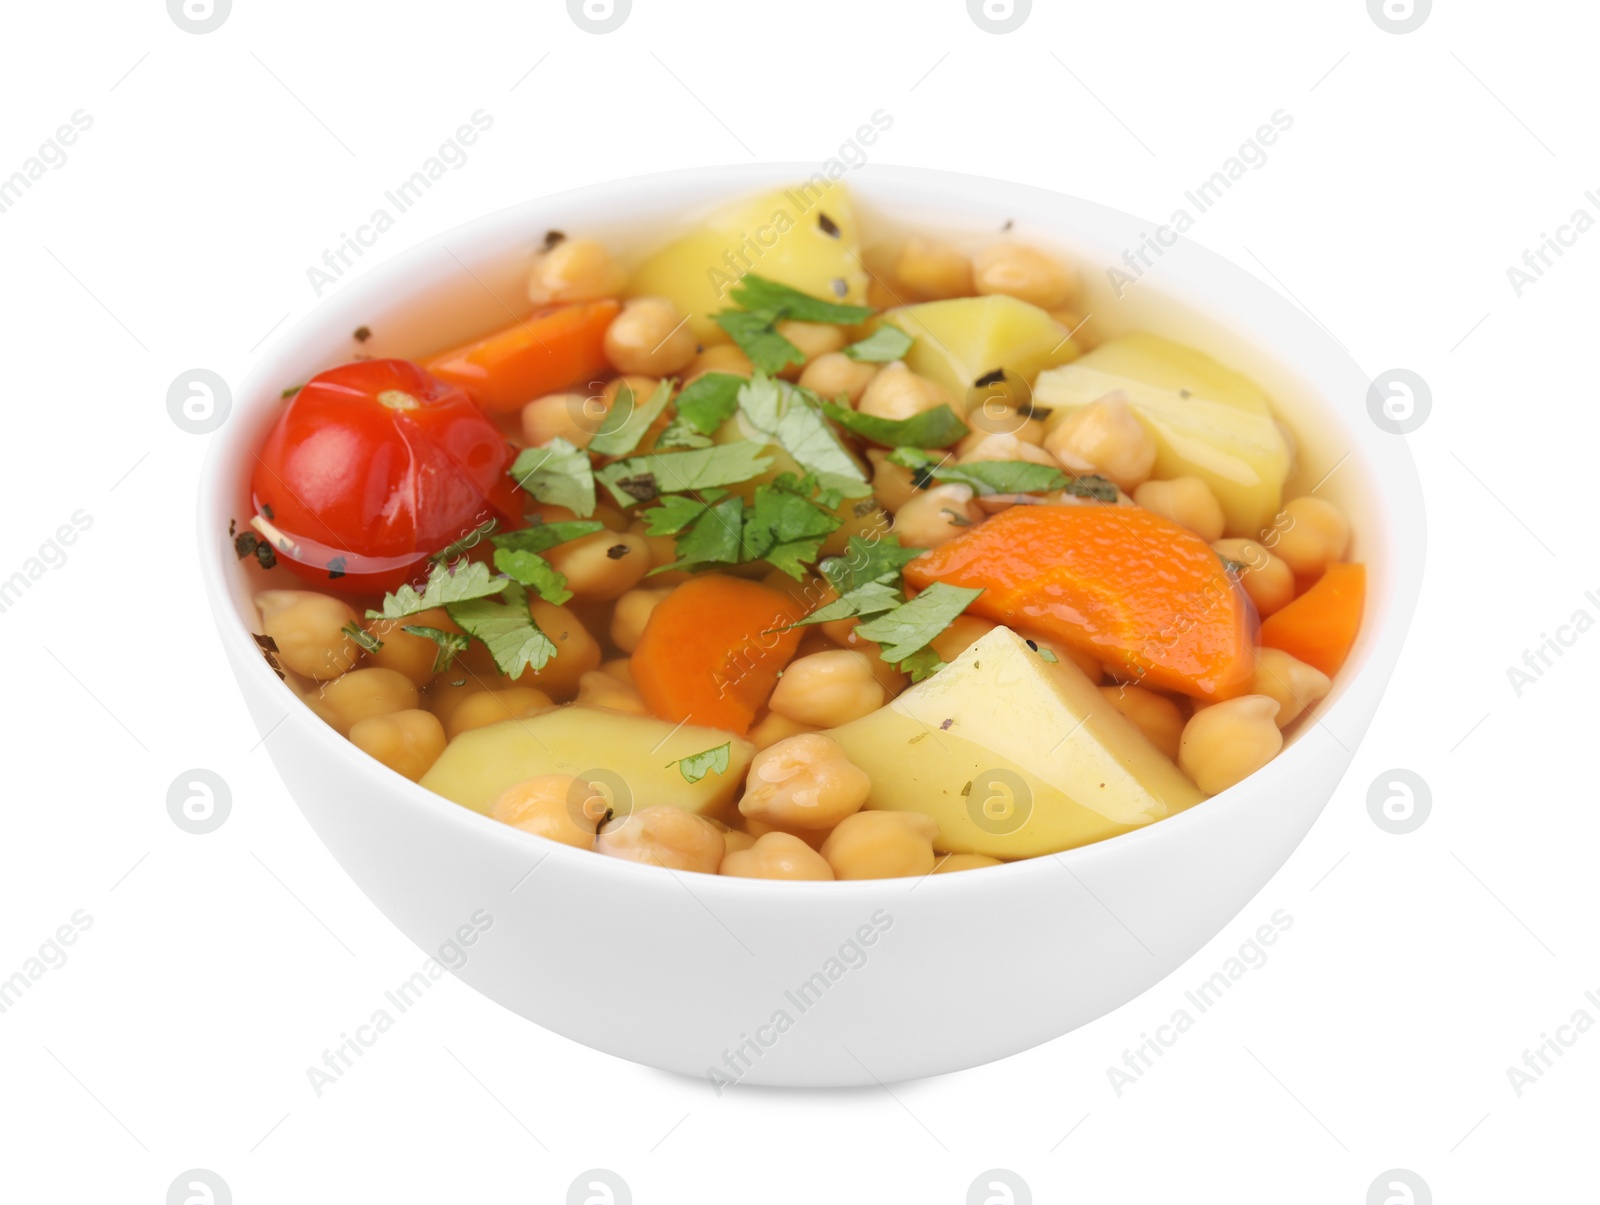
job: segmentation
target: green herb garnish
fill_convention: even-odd
[[[509,473],[520,487],[541,502],[567,508],[583,518],[593,513],[595,504],[594,474],[588,453],[559,436],[542,447],[524,449],[517,457]]]
[[[843,349],[846,356],[857,361],[883,363],[902,359],[914,342],[912,337],[893,325],[885,324],[863,339]]]
[[[847,542],[845,553],[825,559],[819,567],[824,577],[842,595],[868,583],[889,583],[898,586],[904,566],[923,553],[924,549],[902,547],[897,536],[876,537],[852,536]]]
[[[743,309],[723,311],[711,316],[743,351],[760,372],[777,373],[787,366],[804,362],[803,352],[775,329],[781,321],[790,320],[823,323],[858,323],[871,316],[872,310],[867,307],[845,305],[820,299],[748,272],[733,289],[730,295]]]
[[[498,520],[491,516],[472,531],[441,549],[430,557],[430,561],[449,564],[477,545],[481,540],[495,531],[498,525]]]
[[[495,535],[491,541],[496,548],[502,550],[542,553],[554,547],[595,533],[604,529],[604,525],[596,520],[564,521],[535,523],[525,528]]]
[[[710,773],[722,774],[728,770],[730,764],[731,741],[711,749],[680,759],[675,763],[667,763],[677,765],[685,781],[691,784],[698,783]]]
[[[609,490],[619,505],[626,508],[668,494],[742,483],[762,474],[773,463],[770,457],[762,455],[763,447],[747,439],[708,447],[630,457],[610,464],[594,475]]]
[[[545,601],[554,605],[562,605],[574,596],[567,588],[567,579],[542,556],[535,552],[518,549],[497,548],[493,558],[496,569],[524,587],[532,589]]]
[[[1026,461],[980,461],[958,464],[914,447],[900,447],[888,455],[889,462],[911,469],[919,485],[925,486],[929,480],[966,484],[980,494],[1013,494],[1046,492],[1067,487],[1070,477],[1058,468]]]
[[[513,582],[501,581],[505,601],[484,597],[446,604],[451,619],[468,634],[482,641],[488,648],[501,672],[512,678],[520,677],[527,669],[542,670],[558,651],[553,641],[541,631],[529,612],[527,595],[522,586]]]
[[[827,417],[855,434],[882,446],[894,448],[907,447],[918,449],[949,447],[968,433],[969,427],[945,404],[903,420],[887,419],[865,414],[846,406],[824,401],[821,408]]]
[[[902,663],[926,647],[983,592],[980,588],[955,587],[943,582],[935,582],[915,598],[879,616],[858,625],[856,632],[861,639],[872,641],[882,646],[881,656],[887,662]]]
[[[439,674],[448,670],[457,655],[466,649],[470,643],[470,637],[462,633],[451,632],[424,625],[402,625],[401,630],[406,633],[433,641],[438,647],[433,668],[433,674]]]
[[[815,394],[759,372],[738,391],[738,406],[752,427],[774,441],[807,473],[815,474],[822,488],[837,491],[842,497],[859,498],[870,496],[871,490],[864,473],[830,428]]]
[[[593,454],[607,456],[625,456],[633,451],[670,401],[675,383],[672,379],[663,379],[647,401],[639,405],[630,387],[623,385],[601,429],[589,440],[588,451]],[[626,407],[622,413],[618,413],[620,407]]]
[[[455,569],[440,563],[433,563],[423,590],[419,592],[408,583],[385,596],[380,610],[368,610],[365,617],[389,619],[403,618],[436,607],[499,594],[507,585],[505,580],[492,577],[486,565],[478,562],[468,562]]]
[[[383,647],[383,641],[371,633],[363,629],[355,622],[351,621],[341,628],[341,632],[352,639],[363,650],[370,653],[376,652]]]

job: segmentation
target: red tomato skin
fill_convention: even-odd
[[[271,541],[279,561],[321,589],[345,593],[378,593],[424,577],[429,557],[494,517],[502,527],[520,527],[520,507],[507,471],[515,452],[462,388],[440,381],[410,361],[392,359],[350,362],[317,375],[289,399],[257,455],[251,484],[256,512],[277,536]]]

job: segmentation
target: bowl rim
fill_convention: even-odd
[[[227,578],[232,566],[213,544],[232,516],[230,496],[238,487],[226,472],[245,427],[240,407],[263,407],[280,391],[272,364],[328,325],[329,314],[362,297],[407,295],[407,280],[446,244],[513,228],[526,232],[540,227],[539,210],[560,208],[583,213],[587,203],[630,199],[643,217],[653,190],[692,183],[720,186],[706,195],[724,200],[808,178],[819,169],[816,163],[763,162],[686,168],[614,179],[530,197],[412,243],[341,285],[259,352],[234,395],[235,409],[206,449],[198,490],[196,537],[206,597],[231,664],[281,699],[287,713],[279,723],[294,723],[333,758],[344,758],[378,790],[396,793],[407,805],[533,856],[560,858],[641,889],[678,890],[680,884],[725,900],[781,902],[796,893],[829,892],[843,901],[889,901],[908,892],[901,879],[838,880],[825,882],[754,880],[711,874],[660,873],[662,868],[601,856],[518,830],[428,790],[369,757],[313,713],[277,676],[258,651],[253,634],[231,599]],[[1133,857],[1148,842],[1182,840],[1191,827],[1209,824],[1258,795],[1290,788],[1314,757],[1315,730],[1360,706],[1352,688],[1376,678],[1381,699],[1416,607],[1425,548],[1425,514],[1418,473],[1404,438],[1340,422],[1369,476],[1378,436],[1387,439],[1385,507],[1374,509],[1388,586],[1382,611],[1374,610],[1370,593],[1362,634],[1371,637],[1358,663],[1335,679],[1337,696],[1318,712],[1316,727],[1301,733],[1272,762],[1236,785],[1160,822],[1072,849],[1003,863],[984,874],[930,874],[914,878],[912,891],[934,878],[933,893],[1020,889],[1062,862],[1071,872],[1114,858]],[[1201,314],[1206,285],[1227,280],[1232,290],[1232,310],[1220,325],[1238,334],[1240,313],[1296,317],[1299,337],[1316,343],[1320,357],[1360,367],[1317,321],[1239,265],[1189,240],[1179,240],[1187,267],[1142,287]],[[1159,225],[1094,201],[1037,186],[936,169],[869,163],[849,170],[844,183],[879,181],[1037,210],[1067,202],[1083,210],[1149,227]],[[1315,408],[1322,419],[1339,420],[1343,413],[1319,388]],[[1295,373],[1302,365],[1268,344],[1261,350]],[[514,239],[501,238],[505,254]]]

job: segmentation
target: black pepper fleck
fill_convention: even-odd
[[[327,568],[330,579],[336,580],[346,575],[346,558],[341,555],[328,561]]]
[[[840,227],[825,213],[819,213],[818,220],[818,225],[824,234],[836,239],[840,237]]]
[[[372,332],[368,326],[362,325],[355,329],[353,333],[353,338],[358,342],[365,342],[371,338]]]
[[[619,560],[628,555],[631,550],[629,545],[620,543],[608,548],[606,554],[609,559],[615,560]]]
[[[547,252],[566,239],[566,235],[562,231],[551,229],[545,233],[542,246],[542,250]]]
[[[977,378],[974,382],[974,387],[981,388],[1003,382],[1005,378],[1005,369],[997,368]]]
[[[848,283],[842,278],[833,278],[831,282],[832,289],[836,296],[843,299],[848,294]]]

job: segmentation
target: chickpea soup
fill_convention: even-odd
[[[250,520],[234,532],[236,550],[279,580],[256,596],[264,654],[306,704],[366,754],[451,801],[550,841],[675,870],[793,881],[901,877],[979,869],[1100,841],[1176,814],[1260,770],[1328,693],[1359,633],[1366,585],[1343,514],[1318,496],[1285,497],[1296,445],[1261,388],[1200,351],[1142,331],[1101,339],[1082,313],[1076,265],[1013,230],[982,241],[930,230],[867,245],[845,186],[813,184],[734,202],[634,264],[582,233],[550,232],[532,260],[526,314],[505,328],[414,360],[358,357],[291,388],[255,459]]]

